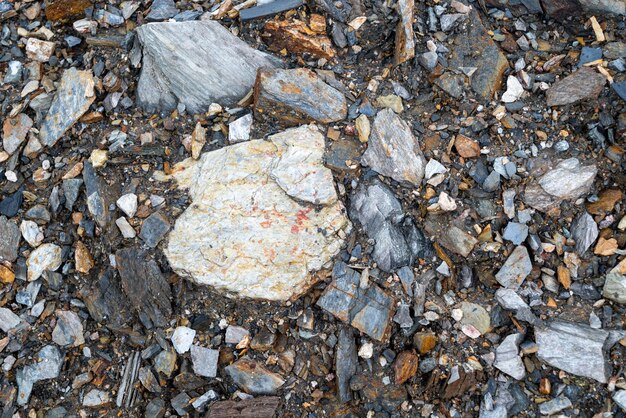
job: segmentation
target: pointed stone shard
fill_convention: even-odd
[[[274,300],[286,300],[298,297],[316,281],[310,273],[324,268],[339,251],[351,226],[342,203],[338,200],[330,170],[323,166],[324,138],[315,126],[301,126],[269,137],[268,141],[255,139],[203,154],[197,162],[189,159],[175,166],[173,176],[181,188],[188,189],[193,203],[177,220],[174,228],[170,234],[165,254],[176,273],[197,283],[212,286],[220,290],[246,297]]]
[[[411,129],[406,122],[399,117],[390,109],[386,109],[379,112],[375,118],[368,143],[368,148],[362,157],[362,164],[371,168],[384,176],[390,177],[399,182],[409,183],[416,186],[420,184],[424,177],[426,162],[421,150],[419,143],[412,133]]]
[[[395,41],[395,49],[394,62],[396,66],[415,57],[415,44],[413,27],[414,11],[414,0],[400,0],[397,4],[398,14],[400,15],[400,19],[396,28]]]
[[[519,354],[519,346],[525,335],[518,333],[507,336],[497,348],[494,366],[503,372],[518,380],[522,380],[526,375],[525,366]]]
[[[583,100],[597,98],[601,92],[606,82],[606,78],[592,68],[587,67],[583,67],[558,82],[557,82],[546,92],[547,106],[560,106],[577,103]]]
[[[95,99],[95,93],[94,91],[95,81],[90,70],[86,71],[79,71],[73,67],[64,71],[56,94],[48,111],[40,130],[40,142],[45,146],[53,146],[63,135],[88,109]]]
[[[254,84],[257,70],[262,67],[275,67],[275,62],[271,57],[250,47],[214,20],[198,21],[152,23],[141,26],[136,30],[140,42],[143,48],[143,59],[141,75],[137,87],[138,104],[147,112],[168,112],[174,110],[179,102],[185,105],[187,111],[191,113],[200,113],[207,110],[209,105],[215,102],[228,106],[234,105],[250,91]]]
[[[520,245],[513,250],[505,263],[495,276],[496,279],[503,287],[516,290],[530,273],[532,269],[532,263],[528,251],[525,247]]]

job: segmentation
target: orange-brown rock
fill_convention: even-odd
[[[557,272],[558,280],[565,289],[569,289],[571,285],[571,277],[569,269],[564,265],[559,265],[557,269]]]
[[[1,264],[0,265],[0,282],[5,284],[9,284],[14,282],[15,278],[15,274],[7,267]]]
[[[92,256],[87,248],[84,243],[78,241],[75,250],[75,267],[78,272],[85,274],[89,272],[94,265],[94,261]]]
[[[419,352],[421,354],[425,354],[431,351],[435,347],[437,342],[437,338],[434,333],[426,332],[419,332],[414,335],[413,339],[413,343],[415,347]]]
[[[480,146],[477,141],[475,141],[464,135],[458,134],[456,137],[454,144],[455,148],[461,157],[466,158],[474,158],[480,156]]]
[[[56,0],[54,1],[46,1],[46,6],[45,11],[47,19],[53,21],[65,20],[71,17],[82,14],[86,9],[92,6],[92,2],[89,0]]]
[[[395,380],[395,384],[399,385],[402,384],[412,377],[417,373],[419,361],[418,356],[412,351],[402,351],[397,357],[394,363]]]
[[[264,39],[271,51],[279,52],[284,49],[290,53],[301,55],[308,54],[317,58],[332,59],[335,55],[335,51],[332,45],[331,41],[325,33],[326,28],[325,21],[311,17],[310,26],[301,20],[295,19],[290,21],[277,19],[268,21],[265,25]]]
[[[616,203],[622,199],[622,192],[618,189],[608,189],[603,191],[598,195],[598,199],[596,202],[588,203],[587,208],[588,212],[594,215],[603,215],[612,211]]]
[[[594,250],[594,254],[602,256],[610,256],[614,254],[618,248],[618,244],[616,239],[614,238],[607,239],[600,237]]]
[[[400,17],[396,30],[395,41],[394,64],[398,65],[415,57],[415,46],[413,26],[414,14],[414,0],[399,0],[397,6]]]

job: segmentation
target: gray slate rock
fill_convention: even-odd
[[[16,377],[16,381],[18,385],[18,394],[17,401],[18,405],[25,405],[28,403],[32,390],[34,384],[39,381],[51,379],[58,377],[64,361],[64,357],[59,350],[59,349],[52,345],[46,345],[37,354],[32,363],[17,371]]]
[[[154,0],[151,5],[149,14],[146,16],[146,20],[151,21],[151,22],[165,20],[173,17],[178,14],[179,11],[176,7],[176,3],[172,0]]]
[[[191,356],[194,373],[200,376],[207,377],[216,377],[218,364],[219,350],[215,350],[195,345],[191,345]]]
[[[12,262],[17,259],[17,253],[21,236],[19,228],[15,222],[11,221],[4,216],[0,216],[0,237],[3,237],[0,240],[0,259]]]
[[[246,392],[253,395],[271,395],[276,393],[285,382],[279,375],[268,370],[259,364],[251,360],[245,359],[241,359],[228,366],[224,369],[227,375],[233,380],[236,385]]]
[[[508,375],[518,380],[522,380],[526,376],[526,372],[524,364],[519,354],[519,345],[524,338],[524,334],[516,333],[507,336],[497,348],[495,352],[496,356],[494,366]]]
[[[359,186],[352,198],[350,209],[350,216],[352,220],[357,220],[362,226],[368,237],[375,240],[375,245],[372,256],[380,269],[389,272],[405,266],[412,265],[417,258],[426,258],[430,252],[429,244],[421,231],[417,229],[412,219],[404,214],[400,203],[391,190],[377,179],[373,179],[368,185],[364,183]]]
[[[606,277],[603,289],[602,296],[615,302],[622,304],[626,304],[626,276],[615,272],[611,272],[606,275]]]
[[[137,28],[138,39],[143,47],[143,65],[137,89],[138,105],[148,112],[168,112],[174,110],[180,101],[189,113],[200,113],[206,111],[211,103],[217,102],[223,105],[233,106],[250,91],[254,84],[257,70],[262,67],[274,67],[275,64],[271,57],[250,47],[244,42],[233,35],[216,21],[189,21],[185,22],[150,23]]]
[[[561,106],[576,103],[588,99],[594,99],[598,97],[606,83],[606,79],[603,75],[588,67],[582,67],[570,75],[554,84],[546,93],[547,103],[548,106]]]
[[[572,237],[576,243],[576,250],[581,255],[585,253],[598,237],[599,233],[598,227],[592,216],[586,212],[584,212],[575,219],[571,227],[571,233]]]
[[[155,248],[168,232],[171,226],[167,218],[161,212],[155,212],[144,220],[139,236],[149,248]]]
[[[353,398],[349,383],[352,376],[356,373],[358,364],[358,358],[356,345],[352,329],[343,326],[339,331],[338,343],[336,351],[335,364],[335,372],[337,380],[337,389],[339,400],[343,403],[351,401]]]
[[[572,406],[570,399],[562,395],[549,401],[543,403],[539,405],[539,412],[543,415],[547,415],[547,416],[556,414],[561,411]]]
[[[438,216],[429,216],[424,225],[426,232],[439,244],[450,251],[460,255],[464,257],[468,257],[478,242],[478,240],[468,233],[454,225],[450,224],[449,220]]]
[[[612,398],[615,403],[625,412],[626,412],[626,390],[619,390],[617,391],[616,391]]]
[[[537,324],[538,319],[532,312],[528,304],[512,289],[501,288],[496,291],[495,297],[498,303],[505,309],[514,311],[515,317],[519,320],[531,323],[532,324]]]
[[[513,244],[518,245],[522,243],[527,238],[528,234],[528,226],[521,223],[513,222],[509,222],[506,227],[503,233],[503,237],[504,239],[512,242]]]
[[[90,213],[93,218],[100,227],[105,228],[111,223],[113,214],[109,209],[111,204],[115,202],[115,198],[118,194],[119,186],[117,183],[110,185],[101,177],[97,174],[90,161],[85,161],[83,171],[83,179],[85,186],[85,191],[87,198],[87,206]]]
[[[408,183],[418,186],[424,177],[426,162],[417,140],[412,133],[408,124],[400,118],[390,109],[385,109],[377,113],[374,121],[368,143],[368,147],[361,160],[362,164],[370,167],[377,172],[385,176],[390,177],[399,182]]]
[[[495,276],[496,279],[503,287],[511,289],[517,290],[525,279],[530,273],[532,269],[532,263],[528,251],[525,247],[520,245],[514,249],[504,264]]]
[[[83,327],[80,319],[77,314],[71,311],[57,311],[57,320],[56,325],[52,333],[52,338],[55,343],[62,347],[66,346],[75,347],[79,346],[85,343],[83,332]]]
[[[588,377],[605,384],[611,374],[611,366],[608,361],[607,351],[610,333],[600,329],[594,329],[586,325],[572,323],[560,321],[556,321],[548,325],[535,327],[535,337],[538,348],[537,357],[547,364],[578,376]]]
[[[48,111],[45,119],[40,129],[40,134],[39,138],[42,145],[52,147],[65,133],[88,109],[95,99],[95,80],[90,70],[86,71],[79,71],[73,67],[64,71],[56,94]]]
[[[19,325],[21,321],[20,317],[7,308],[2,307],[0,310],[0,328],[3,332],[8,333]]]

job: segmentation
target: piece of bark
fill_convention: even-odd
[[[232,106],[245,96],[254,85],[257,69],[276,66],[277,60],[249,46],[215,21],[187,21],[177,22],[150,23],[137,28],[138,39],[143,47],[143,65],[137,89],[138,104],[147,112],[173,111],[180,101],[189,113],[200,113],[206,111],[211,103],[216,102],[226,106]]]
[[[324,123],[336,122],[345,118],[347,114],[347,101],[342,93],[324,82],[312,71],[302,68],[288,70],[268,69],[259,70],[255,85],[254,102],[255,114],[257,118],[277,119],[291,125],[303,124],[313,121]]]
[[[280,397],[259,397],[257,398],[239,401],[220,401],[213,403],[210,407],[208,414],[208,418],[270,418],[274,417],[277,409],[280,404]]]

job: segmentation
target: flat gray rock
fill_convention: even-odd
[[[417,229],[412,219],[404,214],[401,204],[390,189],[377,179],[373,179],[369,184],[363,183],[358,187],[351,201],[350,213],[351,219],[358,221],[369,238],[375,240],[375,247],[372,256],[379,268],[387,272],[406,266],[412,265],[418,257],[425,258],[429,251],[429,244],[421,231]]]
[[[17,401],[18,405],[26,405],[30,397],[33,386],[36,382],[55,378],[59,376],[64,361],[64,357],[57,347],[50,345],[46,345],[37,354],[31,363],[23,368],[18,370],[16,376],[16,381],[18,385],[18,392]]]
[[[40,129],[40,134],[39,139],[42,145],[52,147],[63,135],[88,109],[95,99],[95,81],[90,70],[86,71],[79,71],[73,67],[64,71],[55,96]]]
[[[8,333],[13,329],[17,327],[21,322],[20,317],[13,312],[9,308],[2,307],[0,310],[0,328],[3,332]]]
[[[335,372],[337,380],[337,392],[340,402],[348,402],[353,399],[352,392],[349,384],[350,380],[357,370],[358,362],[357,350],[353,331],[348,327],[342,327],[339,331],[338,342],[335,357]]]
[[[143,49],[143,61],[141,73],[137,88],[138,104],[148,112],[168,112],[176,109],[179,102],[185,105],[187,111],[194,114],[206,111],[211,103],[215,102],[228,106],[234,105],[252,89],[255,81],[257,70],[262,67],[275,67],[275,61],[269,56],[250,47],[215,21],[197,21],[152,23],[138,27],[136,31]]]
[[[585,253],[597,239],[599,234],[598,226],[592,216],[588,213],[584,212],[575,219],[570,229],[572,237],[576,243],[576,251],[581,255]]]
[[[374,121],[368,143],[368,147],[361,160],[362,164],[370,167],[377,172],[400,182],[409,183],[416,186],[420,184],[424,177],[426,162],[419,145],[408,124],[397,116],[391,109],[385,109],[377,113]]]
[[[605,384],[611,374],[611,367],[608,361],[607,349],[610,333],[601,329],[594,329],[586,325],[556,321],[548,325],[535,327],[535,337],[538,348],[538,358],[548,364],[572,374],[594,379]]]
[[[587,67],[583,67],[556,83],[546,92],[547,106],[560,106],[577,103],[583,100],[597,98],[601,92],[606,82],[606,78],[592,68]]]
[[[571,403],[570,399],[562,395],[549,401],[543,403],[539,405],[539,411],[542,415],[549,416],[556,414],[564,409],[572,407],[572,403]]]
[[[519,354],[519,345],[524,338],[524,334],[516,333],[507,336],[497,348],[495,352],[496,356],[494,366],[504,373],[518,380],[522,380],[526,376],[526,372],[524,364]]]
[[[17,257],[17,253],[21,236],[19,227],[16,223],[8,219],[4,216],[0,216],[0,237],[3,237],[0,240],[0,260],[7,260],[11,262],[15,261]]]
[[[281,376],[266,369],[258,363],[247,359],[241,359],[225,368],[225,372],[233,381],[240,388],[247,393],[254,395],[271,395],[276,393],[285,382]]]
[[[496,279],[503,287],[516,290],[530,273],[532,269],[532,263],[528,251],[525,247],[520,245],[514,249],[504,264],[495,276]]]
[[[605,298],[609,299],[621,304],[626,304],[626,276],[618,273],[619,272],[609,272],[606,276],[602,294]]]
[[[612,398],[617,405],[625,412],[626,412],[626,390],[619,390],[617,391],[616,391]]]
[[[195,345],[191,345],[191,356],[194,373],[200,376],[214,378],[217,374],[219,351]]]
[[[56,325],[52,333],[52,338],[55,343],[61,346],[77,347],[85,343],[83,332],[83,327],[80,319],[78,315],[71,311],[62,311],[60,310],[56,312],[57,318]]]

